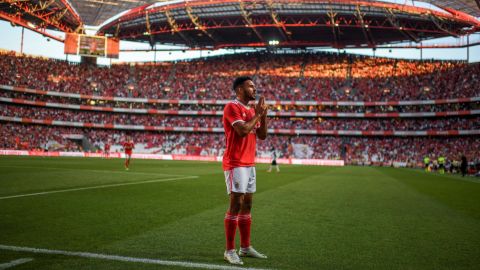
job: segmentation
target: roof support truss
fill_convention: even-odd
[[[42,27],[33,27],[25,20],[20,16],[10,14],[0,11],[0,18],[4,19],[11,22],[12,24],[19,25],[25,28],[29,29],[49,38],[56,40],[60,42],[64,42],[64,40],[60,38],[50,34],[46,32],[46,28]]]
[[[327,12],[328,20],[329,18],[329,23],[331,26],[333,37],[333,47],[338,48],[340,47],[339,40],[339,35],[341,34],[339,28],[339,23],[336,19],[337,13],[334,13],[332,9],[331,9]]]
[[[416,43],[419,43],[420,41],[418,37],[413,33],[409,31],[404,29],[404,28],[396,17],[394,12],[391,8],[387,8],[384,10],[386,10],[388,15],[387,18],[391,24],[395,27],[407,38]]]
[[[44,10],[49,7],[49,6],[55,2],[55,0],[51,0],[49,1],[39,1],[37,6],[36,4],[36,8],[35,6],[33,10],[35,12],[39,10]]]
[[[285,26],[284,22],[279,19],[278,15],[275,11],[273,2],[272,0],[268,0],[266,1],[268,9],[268,10],[273,21],[276,24],[280,34],[284,40],[289,41],[291,40],[291,32],[288,31]]]
[[[22,12],[30,15],[34,17],[39,19],[41,22],[40,26],[45,27],[50,26],[58,29],[64,32],[72,32],[76,31],[69,26],[61,19],[66,15],[69,10],[68,8],[53,7],[48,9],[55,1],[54,0],[46,1],[39,1],[37,4],[32,1],[26,1],[6,0],[3,1],[7,3],[16,8]]]
[[[145,14],[146,18],[146,33],[150,38],[149,42],[151,47],[153,48],[155,44],[153,36],[151,33],[151,26],[149,16],[148,10]]]
[[[460,34],[455,32],[451,31],[441,18],[438,18],[432,14],[430,16],[431,21],[441,30],[453,36],[458,37],[460,36]]]
[[[190,19],[195,26],[199,30],[201,31],[216,43],[219,41],[213,36],[213,34],[208,31],[207,30],[205,26],[201,23],[199,18],[193,12],[192,7],[188,6],[187,5],[186,10],[188,15]]]
[[[192,42],[180,31],[178,26],[174,18],[169,10],[165,10],[165,15],[167,19],[169,25],[171,29],[172,34],[173,34],[177,33],[186,43],[187,45],[191,47],[192,46]]]
[[[245,4],[243,1],[239,1],[239,5],[241,13],[247,27],[250,27],[255,34],[256,34],[260,41],[266,44],[266,41],[255,27],[255,25],[251,19],[250,16],[250,11],[247,11],[245,8]]]
[[[374,40],[368,28],[370,27],[369,24],[365,23],[365,22],[364,18],[365,14],[361,12],[360,7],[359,5],[356,6],[355,15],[356,17],[358,22],[360,23],[362,31],[365,37],[367,42],[370,47],[375,47],[376,45]]]

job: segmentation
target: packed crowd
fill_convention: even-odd
[[[467,64],[463,62],[415,61],[388,59],[329,53],[276,54],[266,53],[252,53],[186,61],[101,67],[68,63],[64,61],[17,55],[0,51],[0,84],[62,92],[109,96],[192,100],[213,99],[233,99],[232,78],[242,75],[252,76],[260,94],[268,100],[329,101],[422,100],[479,96],[480,64]],[[257,156],[269,157],[274,148],[280,157],[295,157],[325,159],[343,159],[352,164],[385,163],[396,161],[418,163],[427,155],[443,155],[455,160],[463,153],[470,159],[479,158],[480,139],[476,137],[373,137],[291,136],[272,134],[267,141],[259,141]],[[174,154],[222,155],[224,150],[224,136],[220,133],[167,133],[30,125],[2,122],[0,128],[2,135],[0,147],[12,149],[37,149],[82,151],[81,145],[64,134],[79,134],[89,140],[96,149],[103,149],[104,144],[120,145],[129,134],[136,143],[153,153]],[[480,130],[480,116],[467,117],[362,119],[358,118],[325,118],[271,117],[269,128],[373,131],[388,130],[406,131],[437,130]],[[39,119],[95,123],[179,127],[208,127],[222,128],[221,116],[180,116],[115,113],[15,105],[0,102],[1,115]],[[442,112],[480,109],[480,101],[435,105],[383,106],[269,106],[272,112],[345,112],[368,113],[401,112]],[[18,93],[0,90],[0,97],[18,98],[67,104],[92,105],[106,107],[157,109],[161,110],[222,111],[224,105],[190,105],[120,102],[59,97]]]
[[[272,151],[275,150],[279,158],[298,158],[297,149],[301,146],[308,151],[302,153],[302,158],[328,159],[343,159],[349,164],[361,164],[372,163],[383,164],[391,162],[404,162],[420,164],[425,156],[432,158],[442,155],[451,160],[457,159],[462,155],[466,155],[469,160],[475,160],[480,158],[480,137],[438,137],[434,138],[422,137],[349,137],[317,136],[297,136],[271,135],[268,140],[257,142],[257,156],[264,157],[271,157]],[[166,133],[154,132],[105,130],[97,129],[54,127],[8,123],[1,123],[0,130],[5,135],[0,138],[0,146],[4,149],[44,149],[48,142],[55,141],[64,147],[48,150],[60,150],[81,151],[80,147],[64,136],[68,134],[76,134],[85,136],[98,150],[103,149],[103,144],[120,145],[128,135],[133,138],[135,144],[143,144],[145,149],[157,149],[152,153],[165,154],[179,154],[222,155],[225,147],[223,134],[203,133]]]
[[[476,116],[469,117],[427,118],[375,118],[371,119],[359,118],[304,118],[296,117],[292,118],[278,117],[273,117],[269,119],[269,128],[286,129],[311,129],[334,130],[350,130],[373,131],[383,130],[412,131],[437,130],[480,130],[480,117]],[[82,111],[40,107],[20,106],[5,104],[0,104],[1,115],[4,116],[50,120],[106,124],[141,125],[149,126],[182,127],[223,128],[222,118],[219,116],[193,116],[130,114],[106,112]]]
[[[393,106],[336,106],[314,105],[270,105],[269,110],[273,112],[337,112],[360,113],[376,113],[431,112],[463,111],[466,110],[480,110],[480,102],[476,102],[449,103],[441,104],[411,105]],[[34,94],[8,91],[0,89],[0,97],[22,99],[32,101],[39,101],[63,104],[86,105],[109,108],[149,109],[165,110],[204,111],[223,111],[224,104],[188,104],[156,103],[128,102],[119,101],[99,100],[84,99]]]
[[[45,126],[29,125],[25,125],[3,122],[0,125],[0,131],[2,135],[0,139],[0,146],[2,149],[31,150],[43,151],[47,150],[56,151],[82,151],[81,147],[73,141],[67,139],[64,135],[69,134],[83,134],[82,130],[74,128],[54,127],[56,128]]]
[[[55,91],[110,96],[179,99],[231,99],[235,95],[231,89],[232,78],[241,75],[249,75],[253,77],[259,92],[270,100],[347,100],[365,101],[433,99],[471,97],[479,95],[476,86],[480,84],[480,64],[468,64],[463,62],[441,61],[412,61],[328,53],[277,54],[269,53],[256,53],[229,55],[196,60],[150,64],[116,65],[109,67],[102,67],[74,64],[58,60],[21,56],[1,51],[0,64],[2,68],[0,75],[0,84]]]

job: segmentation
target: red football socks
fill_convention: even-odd
[[[227,212],[225,216],[224,223],[225,228],[226,244],[226,250],[230,250],[235,249],[235,237],[237,225],[237,215],[233,215],[228,212]]]
[[[242,214],[238,215],[238,224],[240,233],[241,245],[242,248],[248,248],[250,245],[251,224],[251,214],[249,213],[247,214]]]

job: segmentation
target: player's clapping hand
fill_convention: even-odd
[[[266,115],[268,109],[266,103],[265,105],[265,100],[264,96],[261,96],[258,102],[255,107],[255,111],[256,115],[260,115],[262,116]]]

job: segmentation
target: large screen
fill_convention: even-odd
[[[79,34],[67,33],[65,40],[65,45],[64,50],[65,54],[73,54],[91,57],[100,57],[119,58],[119,44],[118,40],[101,36],[92,36]]]
[[[105,57],[106,55],[106,37],[94,36],[80,35],[79,42],[79,52],[78,54],[83,56],[98,57]]]

